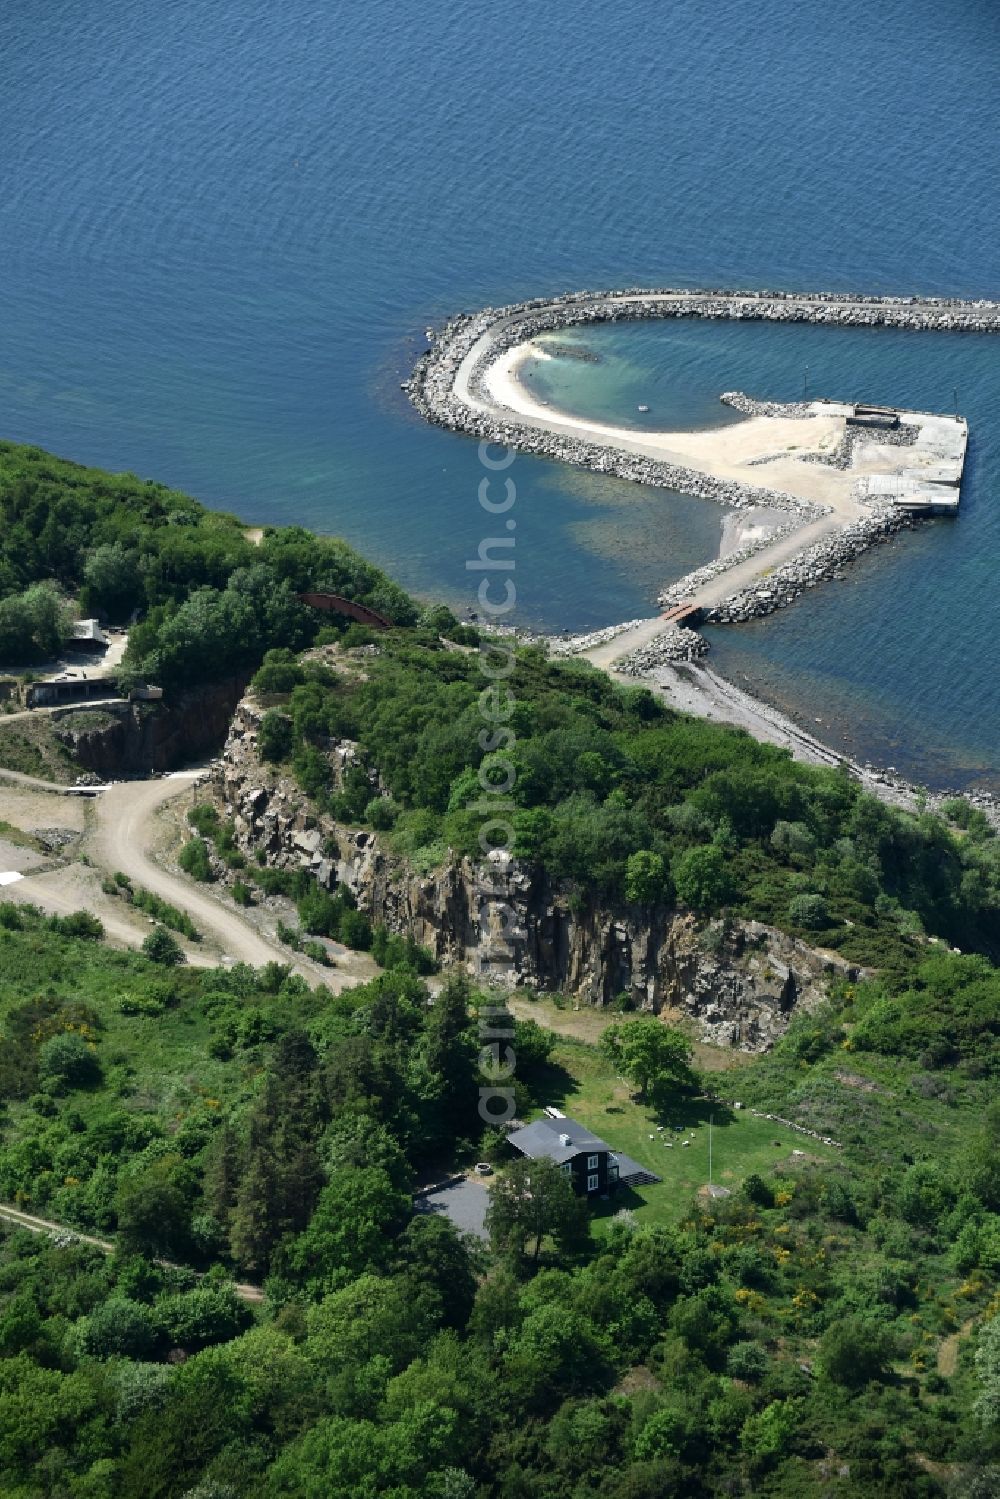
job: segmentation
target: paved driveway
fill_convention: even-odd
[[[485,1216],[489,1201],[488,1190],[483,1183],[474,1179],[461,1179],[426,1195],[417,1197],[414,1204],[414,1212],[443,1214],[448,1217],[457,1229],[485,1240],[488,1236],[485,1226]]]

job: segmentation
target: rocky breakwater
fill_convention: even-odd
[[[818,414],[814,406],[806,402],[795,402],[785,403],[759,400],[739,391],[723,392],[720,396],[720,402],[749,417],[775,417],[812,418]]]
[[[635,1009],[688,1016],[700,1038],[746,1051],[766,1050],[783,1033],[794,1010],[823,1003],[830,978],[857,976],[854,968],[774,929],[750,922],[699,922],[693,915],[673,908],[603,904],[575,893],[537,868],[514,863],[495,875],[517,917],[510,938],[509,986],[569,994],[594,1005],[608,1005],[624,993]],[[212,790],[234,824],[237,843],[251,859],[262,852],[269,866],[307,869],[325,889],[344,883],[373,922],[413,936],[443,961],[479,971],[486,948],[495,948],[505,935],[484,924],[493,901],[481,912],[475,872],[469,861],[450,855],[429,875],[415,872],[374,832],[344,826],[317,812],[295,783],[260,762],[255,742],[264,709],[246,698],[237,709],[222,756],[214,768]],[[343,740],[325,748],[337,776],[356,760],[355,746]]]
[[[743,546],[691,572],[658,593],[658,601],[661,606],[667,607],[684,602],[701,587],[713,581],[738,565],[748,560],[798,529],[798,522],[791,521],[754,539]]]
[[[732,509],[743,510],[758,506],[785,510],[805,520],[825,513],[824,508],[782,491],[718,478],[693,469],[644,456],[618,447],[554,432],[541,423],[494,404],[482,386],[483,377],[491,365],[504,351],[553,326],[568,326],[570,321],[588,322],[596,319],[587,306],[564,307],[564,321],[551,324],[547,314],[518,321],[515,327],[495,329],[495,320],[509,313],[509,309],[489,310],[475,317],[457,319],[440,333],[405,385],[412,403],[430,422],[486,441],[639,483],[667,488],[710,500]],[[487,348],[476,357],[468,385],[474,400],[465,400],[457,391],[459,372],[470,355],[484,339]],[[523,304],[529,311],[536,304]]]
[[[835,533],[812,545],[766,576],[704,612],[703,621],[709,623],[734,623],[765,616],[786,607],[807,590],[825,580],[842,578],[844,566],[871,547],[887,541],[900,530],[911,527],[913,523],[906,514],[892,508],[881,506]]]
[[[577,655],[604,645],[639,626],[645,624],[645,618],[623,622],[581,635],[544,638],[551,655],[557,657],[565,657]]]
[[[781,492],[714,479],[690,469],[659,462],[610,446],[567,437],[497,405],[483,385],[483,376],[503,353],[544,333],[598,322],[688,317],[976,332],[1000,332],[1000,303],[949,298],[883,297],[825,293],[627,288],[619,290],[581,291],[552,299],[538,298],[452,319],[438,334],[428,329],[430,345],[403,386],[414,406],[427,420],[455,431],[638,482],[663,486],[719,501],[733,508],[764,504],[810,516],[819,513],[816,507]],[[766,405],[734,392],[728,393],[731,404],[756,414]],[[795,408],[785,404],[780,409],[786,415]]]
[[[709,651],[708,641],[695,630],[678,626],[667,625],[660,634],[616,663],[615,669],[622,674],[639,677],[647,675],[659,666],[681,662],[691,662],[699,659]]]

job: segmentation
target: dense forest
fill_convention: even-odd
[[[253,669],[268,646],[304,647],[318,636],[317,616],[298,602],[297,594],[308,589],[336,591],[404,625],[417,619],[417,609],[401,588],[340,540],[319,538],[298,527],[267,529],[256,545],[241,522],[155,482],[84,467],[33,448],[0,442],[0,661],[24,664],[50,656],[69,628],[68,600],[74,600],[81,613],[118,625],[142,617],[131,635],[123,682],[147,679],[172,688]]]
[[[4,1101],[0,1196],[115,1248],[5,1228],[0,1257],[0,1459],[4,1493],[13,1496],[393,1496],[780,1495],[990,1495],[1000,1473],[1000,1345],[996,1277],[1000,1264],[1000,1117],[993,1106],[997,1047],[975,1047],[982,1016],[997,1016],[1000,979],[982,960],[941,953],[916,962],[907,987],[874,983],[839,997],[741,1075],[743,1097],[847,1133],[838,1157],[780,1157],[772,1171],[747,1173],[727,1199],[655,1213],[657,1187],[588,1210],[558,1173],[533,1164],[529,1194],[498,1138],[478,1135],[476,993],[452,977],[429,1006],[424,983],[407,964],[336,998],[278,969],[205,972],[107,948],[89,921],[0,906]],[[411,1213],[414,1184],[488,1153],[500,1169],[486,1244],[463,1238],[444,1218]],[[655,1105],[668,1120],[692,1098],[719,1091],[660,1022],[625,1016],[614,1021],[619,1054],[633,1028],[651,1025],[674,1042]],[[551,1034],[529,1020],[515,1022],[520,1112],[527,1114],[560,1083]],[[853,1036],[852,1076],[872,1090],[852,1093],[841,1085],[844,1036]],[[264,1286],[266,1301],[244,1300],[242,1279]]]
[[[190,966],[164,926],[185,931],[183,912],[120,885],[157,922],[140,952],[113,949],[95,916],[0,902],[0,1274],[0,1491],[6,1499],[419,1499],[660,1499],[661,1495],[982,1499],[1000,1492],[1000,1015],[998,839],[967,802],[904,814],[870,800],[846,772],[807,768],[735,731],[673,714],[643,687],[622,688],[586,664],[555,664],[536,647],[519,650],[510,682],[516,856],[625,915],[659,905],[695,912],[706,942],[723,923],[754,916],[851,961],[863,977],[832,980],[825,1006],[795,1018],[774,1050],[736,1066],[622,999],[586,1033],[563,997],[510,996],[517,1117],[528,1120],[553,1103],[658,1161],[663,1181],[585,1202],[549,1163],[520,1161],[479,1112],[482,1007],[496,1030],[498,996],[435,966],[407,934],[373,930],[348,893],[240,853],[218,808],[194,805],[182,864],[198,879],[230,866],[250,900],[279,894],[296,902],[301,928],[372,949],[384,971],[339,993],[311,987],[286,966]],[[0,445],[0,626],[42,649],[40,596],[134,624],[126,669],[174,683],[254,670],[264,758],[294,776],[314,809],[376,834],[418,871],[475,850],[479,824],[469,809],[498,753],[481,745],[479,636],[443,609],[421,609],[343,544],[287,529],[250,542],[239,523],[164,489]],[[493,1164],[483,1237],[421,1208],[421,1188],[475,1169]],[[396,624],[376,638],[356,625],[318,625],[294,596],[308,584],[370,602]],[[725,1192],[708,1194],[698,1146],[713,1131]],[[37,1233],[11,1219],[18,1211],[59,1227]],[[334,751],[346,739],[358,747],[346,771]]]

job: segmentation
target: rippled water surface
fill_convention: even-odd
[[[465,560],[482,535],[475,446],[419,424],[398,392],[429,323],[461,309],[584,285],[672,283],[997,294],[998,211],[994,180],[1000,74],[996,10],[975,0],[942,9],[928,0],[788,4],[763,0],[752,11],[729,0],[547,6],[466,0],[447,6],[190,0],[48,0],[0,13],[2,190],[0,197],[0,432],[94,463],[158,476],[257,522],[294,520],[349,537],[417,590],[467,600]],[[704,423],[720,419],[717,391],[731,384],[772,396],[799,394],[806,363],[815,392],[950,406],[955,384],[974,431],[967,503],[955,527],[932,526],[854,569],[850,581],[763,625],[714,634],[715,659],[807,715],[834,718],[855,749],[944,780],[998,773],[1000,712],[995,676],[1000,342],[759,327],[610,329],[604,384],[590,365],[563,374],[582,406],[627,414],[651,390],[656,413]],[[720,531],[715,507],[519,458],[518,581],[523,621],[582,628],[647,611],[659,585],[713,554]]]

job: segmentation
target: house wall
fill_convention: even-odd
[[[596,1173],[598,1177],[596,1192],[603,1193],[609,1189],[609,1153],[605,1151],[585,1151],[573,1157],[571,1164],[571,1176],[575,1190],[583,1194],[587,1193],[587,1178],[594,1173],[588,1168],[588,1160],[595,1154],[598,1162]]]

